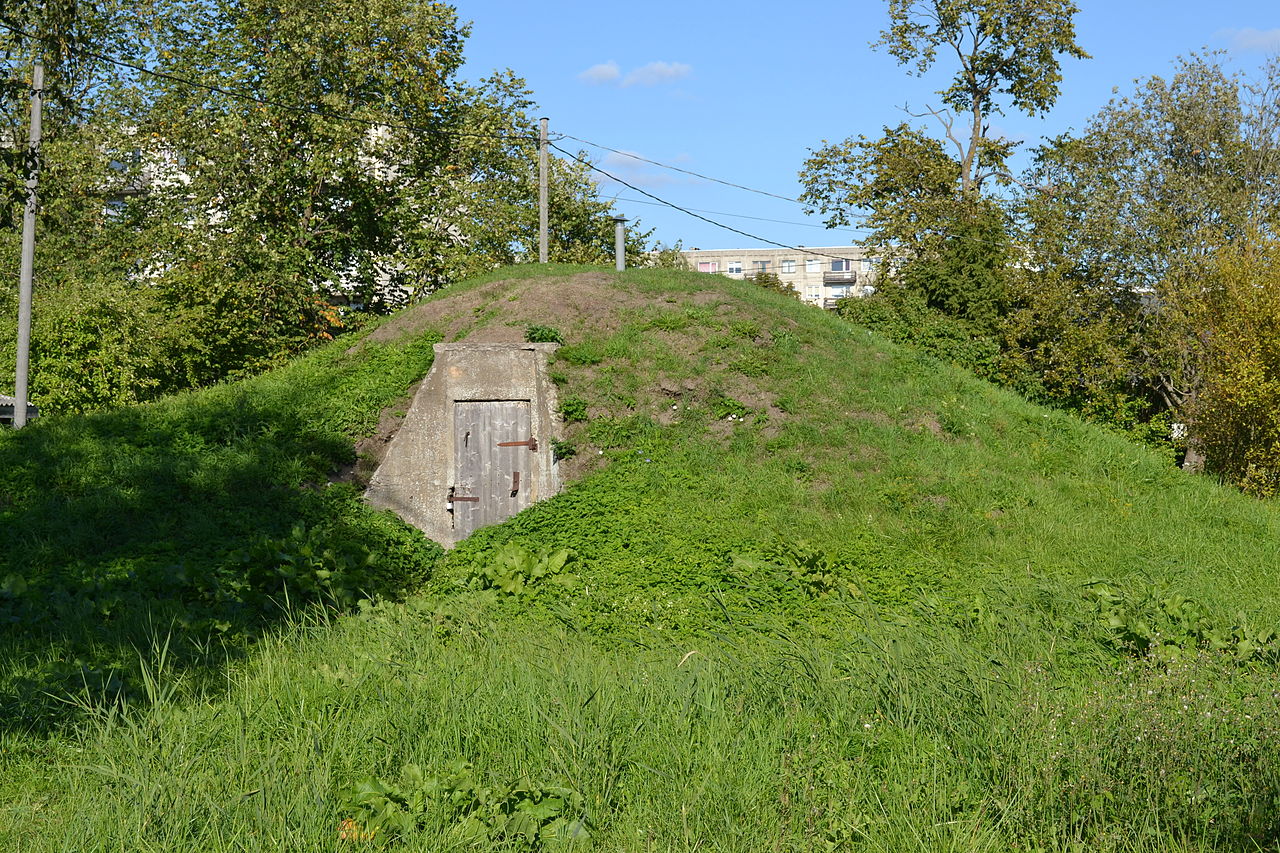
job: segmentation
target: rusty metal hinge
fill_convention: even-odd
[[[538,451],[538,443],[536,438],[532,437],[523,441],[498,442],[497,447],[507,447],[526,446],[532,451]]]

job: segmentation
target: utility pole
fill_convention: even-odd
[[[618,215],[613,217],[615,224],[615,269],[620,272],[625,270],[626,266],[626,239],[625,224],[627,220],[624,216]]]
[[[26,204],[24,213],[19,292],[19,310],[17,348],[17,362],[13,427],[18,428],[25,426],[27,421],[29,356],[30,345],[36,214],[44,71],[42,62],[38,59],[33,65],[28,161],[28,175],[26,183]]]
[[[548,118],[544,117],[540,119],[539,158],[539,264],[547,264],[549,256],[548,241]]]

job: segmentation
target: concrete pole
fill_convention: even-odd
[[[32,306],[32,295],[39,158],[44,71],[42,62],[37,60],[33,66],[28,161],[28,172],[21,253],[17,350],[17,365],[15,386],[14,427],[19,429],[27,424],[29,358]]]
[[[615,267],[617,271],[624,271],[626,267],[626,237],[625,224],[627,220],[624,216],[619,215],[614,217],[615,227]]]
[[[539,158],[539,263],[547,265],[549,256],[548,239],[548,118],[544,117],[540,119]]]

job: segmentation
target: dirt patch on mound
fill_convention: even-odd
[[[662,304],[665,298],[631,290],[613,274],[602,272],[586,272],[568,276],[525,279],[502,279],[456,294],[446,294],[404,311],[369,335],[368,341],[385,342],[433,330],[441,332],[446,342],[511,343],[524,341],[526,327],[532,325],[548,326],[561,332],[567,339],[580,337],[587,329],[597,336],[611,334],[620,328],[623,316],[628,312]],[[723,294],[710,287],[692,295],[691,301],[699,305],[723,299]]]

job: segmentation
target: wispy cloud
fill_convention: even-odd
[[[621,71],[616,61],[610,61],[594,65],[579,74],[578,79],[592,85],[600,85],[616,81],[621,75]]]
[[[697,179],[664,169],[651,163],[635,159],[643,155],[633,150],[607,153],[600,162],[600,167],[611,174],[632,185],[651,189],[679,185],[701,183]],[[666,162],[683,163],[690,159],[687,154],[680,154],[671,158]],[[601,177],[601,184],[612,185],[614,181]]]
[[[590,85],[618,85],[622,87],[644,86],[649,87],[675,82],[688,76],[692,71],[692,67],[686,63],[676,62],[655,61],[633,69],[624,75],[617,62],[612,60],[591,66],[577,75],[579,80]]]
[[[655,61],[633,70],[623,79],[621,86],[654,86],[675,81],[687,77],[692,70],[690,65],[678,62]]]
[[[1280,51],[1280,28],[1261,30],[1254,28],[1244,28],[1240,29],[1229,29],[1219,31],[1218,36],[1228,40],[1232,50],[1247,52],[1271,52]]]

